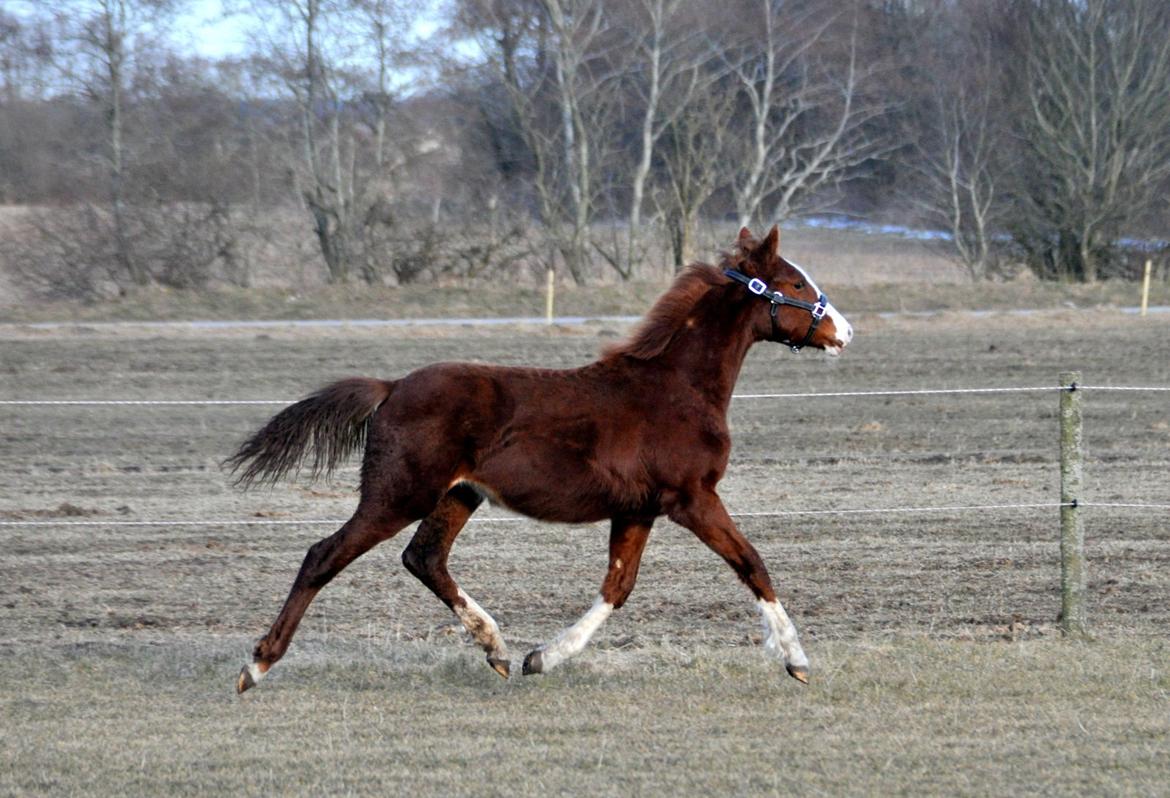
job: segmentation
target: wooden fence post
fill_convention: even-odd
[[[1087,633],[1085,606],[1086,583],[1083,522],[1078,505],[1081,495],[1083,480],[1083,444],[1080,372],[1061,372],[1060,412],[1061,434],[1060,459],[1061,491],[1061,631],[1068,636],[1084,637]]]

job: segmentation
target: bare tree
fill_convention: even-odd
[[[290,161],[300,198],[309,213],[330,282],[347,283],[355,274],[372,283],[381,278],[372,235],[374,228],[392,223],[390,198],[394,171],[403,166],[414,142],[407,137],[387,134],[393,107],[391,73],[401,53],[406,19],[391,0],[254,0],[256,16],[272,20],[268,36],[268,64],[295,103],[297,120]],[[374,68],[367,70],[351,66],[364,61]]]
[[[920,177],[913,185],[912,202],[949,233],[951,251],[973,280],[985,279],[994,271],[997,249],[995,242],[1006,208],[1003,191],[1007,131],[1003,105],[996,100],[1004,94],[1003,70],[997,64],[989,30],[975,14],[964,13],[959,6],[942,15],[918,44],[916,62],[922,65],[923,102],[917,113],[906,116],[908,140],[913,141],[917,158],[911,162]],[[961,71],[950,67],[959,62],[964,65]]]
[[[342,283],[349,281],[354,261],[353,250],[355,245],[353,185],[347,181],[345,143],[342,132],[342,76],[337,70],[335,60],[326,57],[323,44],[325,16],[339,7],[328,0],[278,0],[272,7],[278,14],[280,29],[292,37],[283,48],[273,49],[285,84],[296,100],[301,147],[300,195],[313,220],[314,229],[330,281]]]
[[[1091,280],[1131,268],[1124,242],[1161,222],[1159,199],[1170,177],[1170,5],[1149,0],[677,0],[455,0],[441,7],[454,23],[427,55],[411,40],[416,7],[399,0],[224,0],[260,21],[247,53],[218,63],[174,50],[163,25],[185,0],[73,0],[0,13],[0,199],[10,203],[67,206],[39,216],[21,253],[53,275],[101,295],[149,284],[197,286],[214,279],[250,283],[249,259],[299,257],[333,281],[423,280],[443,272],[467,278],[552,264],[581,283],[605,269],[626,280],[645,266],[652,236],[665,232],[676,265],[692,259],[705,220],[781,218],[843,198],[852,212],[915,203],[951,233],[956,255],[975,277],[994,271],[1010,237],[1041,276]],[[272,254],[296,229],[295,253]],[[917,34],[941,19],[928,43]]]
[[[0,202],[10,202],[18,199],[44,200],[50,191],[51,178],[41,164],[38,151],[45,141],[45,131],[54,127],[47,117],[55,113],[48,100],[53,79],[53,58],[55,45],[49,20],[43,17],[25,18],[0,10]]]
[[[845,32],[840,32],[841,13],[826,14],[818,4],[799,6],[777,0],[757,0],[740,33],[741,44],[729,49],[721,42],[714,42],[734,72],[745,104],[747,126],[742,135],[743,149],[733,157],[731,185],[741,226],[758,221],[764,204],[768,202],[772,219],[783,220],[821,191],[855,175],[856,167],[889,151],[891,145],[873,132],[870,123],[888,112],[889,102],[866,91],[882,65],[863,62],[859,46],[859,25],[863,9],[857,7],[844,15]]]
[[[1025,108],[1020,127],[1026,153],[1020,213],[1013,218],[1013,234],[1026,252],[1031,266],[1043,277],[1091,281],[1101,276],[1123,226],[1164,200],[1165,181],[1170,177],[1170,40],[1170,6],[1160,0],[1033,0],[1022,7]]]
[[[659,142],[674,122],[687,111],[691,96],[702,86],[714,80],[716,72],[708,68],[712,60],[709,50],[701,46],[700,26],[695,25],[682,0],[639,0],[630,5],[630,18],[620,20],[630,36],[629,57],[624,66],[624,82],[630,90],[626,100],[636,121],[636,159],[629,170],[627,226],[624,243],[615,237],[616,246],[608,250],[595,243],[598,250],[623,279],[630,279],[642,259],[642,215],[646,202],[646,191]]]
[[[167,20],[181,6],[177,0],[84,0],[36,21],[43,26],[52,25],[53,39],[43,46],[56,67],[51,104],[75,108],[78,120],[93,120],[96,144],[81,140],[75,162],[78,189],[59,198],[66,206],[37,209],[28,215],[28,228],[20,240],[4,242],[5,259],[15,266],[18,281],[36,294],[92,298],[155,284],[181,288],[204,286],[229,254],[234,235],[227,203],[216,197],[202,201],[178,201],[158,177],[166,172],[147,168],[151,151],[167,162],[169,173],[182,171],[173,153],[174,133],[183,125],[164,112],[151,126],[143,109],[145,105],[161,112],[167,103],[158,76],[166,71],[167,49],[159,44]],[[97,196],[84,193],[87,159],[96,162],[102,187]]]
[[[480,51],[485,54],[488,75],[478,93],[477,100],[500,171],[507,176],[531,170],[530,184],[536,195],[540,220],[547,230],[558,226],[559,216],[553,166],[553,137],[545,133],[540,111],[540,98],[547,88],[547,25],[538,0],[511,3],[506,0],[463,0],[458,5],[455,23],[460,35],[468,35],[477,41]]]
[[[150,271],[132,249],[127,206],[127,154],[125,144],[125,103],[130,59],[139,51],[143,50],[150,36],[156,35],[161,22],[179,6],[177,0],[85,0],[69,15],[59,12],[58,20],[65,32],[66,47],[75,48],[66,71],[101,107],[105,124],[106,147],[105,158],[108,177],[109,211],[114,246],[113,255],[120,269],[135,285],[144,286],[150,282]]]
[[[54,44],[49,20],[43,17],[22,18],[0,10],[0,103],[10,105],[20,100],[45,99],[53,82],[52,67]]]
[[[385,234],[394,228],[396,220],[393,212],[396,178],[411,148],[401,127],[398,131],[400,146],[391,147],[390,125],[395,103],[395,93],[392,87],[392,73],[406,58],[406,50],[401,39],[411,23],[397,0],[355,0],[358,17],[361,21],[361,30],[374,68],[374,80],[363,94],[373,132],[373,160],[361,194],[361,226],[364,243],[361,265],[363,279],[370,284],[382,280],[381,263],[389,259],[399,283],[411,282],[426,268],[416,262],[404,268],[402,258],[386,257],[383,241]],[[435,231],[430,229],[423,238],[428,243]],[[433,218],[431,228],[436,227],[438,220]],[[354,174],[352,182],[357,183],[359,178]],[[423,249],[429,253],[429,245]]]
[[[607,57],[612,36],[600,0],[533,0],[528,4],[501,0],[464,0],[461,9],[463,27],[477,37],[488,64],[505,95],[511,124],[524,145],[545,234],[551,248],[557,251],[574,281],[582,285],[588,278],[590,227],[595,211],[596,177],[606,151],[606,133],[615,108],[608,93],[618,75]]]
[[[677,270],[695,259],[695,238],[701,210],[725,179],[725,161],[728,148],[729,120],[734,110],[736,96],[719,81],[704,79],[698,83],[666,127],[658,152],[662,167],[661,180],[665,187],[660,201],[672,252],[672,261]]]
[[[607,73],[610,65],[598,55],[597,48],[607,30],[602,0],[540,0],[548,17],[555,90],[560,121],[560,151],[568,200],[565,209],[570,233],[561,243],[561,253],[572,276],[579,284],[586,280],[590,227],[594,209],[594,173],[604,130],[603,118],[610,109],[605,104],[605,95],[614,76]]]

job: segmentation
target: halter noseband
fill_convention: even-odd
[[[726,269],[724,275],[746,286],[749,292],[771,302],[770,313],[772,332],[771,340],[789,345],[791,351],[798,352],[810,342],[817,328],[827,312],[828,300],[823,293],[819,295],[816,304],[785,296],[779,291],[770,291],[766,283],[758,278],[754,278],[732,269]],[[777,319],[778,308],[783,305],[793,306],[811,312],[811,323],[803,339],[798,345],[788,340],[781,339]]]

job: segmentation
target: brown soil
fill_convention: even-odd
[[[721,492],[733,512],[1055,501],[1058,491],[1056,392],[1033,394],[753,400],[733,403],[735,449]],[[1051,633],[1057,610],[1057,513],[1043,509],[963,513],[741,518],[740,524],[770,564],[781,594],[814,651],[817,638],[851,638],[910,631],[979,639]],[[0,622],[8,641],[61,637],[78,629],[125,634],[141,628],[259,634],[271,618],[307,545],[332,530],[327,523],[291,527],[5,528],[0,580],[9,587]],[[332,485],[293,484],[244,494],[231,487],[218,462],[278,407],[6,407],[0,519],[344,519],[354,506],[353,466]],[[432,361],[467,357],[503,363],[567,366],[588,361],[608,329],[586,326],[567,333],[441,330],[435,335],[364,331],[176,334],[172,335],[15,333],[4,342],[5,398],[203,398],[294,399],[327,380],[350,374],[395,375]],[[1170,321],[1066,314],[1029,318],[858,319],[859,338],[840,360],[763,345],[752,351],[737,389],[742,393],[1055,384],[1063,369],[1080,368],[1089,384],[1170,384]],[[508,638],[528,644],[545,639],[591,601],[605,564],[604,528],[480,522],[467,528],[455,549],[451,566],[470,594],[496,613]],[[741,645],[757,634],[747,596],[726,567],[682,530],[662,521],[651,542],[635,596],[599,637],[602,646],[648,640]],[[1166,512],[1086,510],[1093,625],[1151,635],[1165,628],[1170,574]],[[1170,416],[1164,394],[1089,392],[1085,396],[1088,498],[1100,501],[1170,502]],[[397,564],[405,534],[362,559],[321,595],[302,634],[427,636],[452,623],[444,608]],[[484,508],[480,517],[504,517],[501,509]]]

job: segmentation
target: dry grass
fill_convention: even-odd
[[[1170,652],[1165,641],[1039,642],[993,645],[906,639],[869,646],[859,642],[822,645],[815,683],[805,689],[783,676],[754,649],[651,648],[596,652],[547,677],[503,682],[464,649],[430,644],[387,648],[301,645],[300,666],[275,673],[271,683],[239,700],[228,691],[244,642],[178,640],[161,645],[62,645],[0,656],[0,700],[5,720],[0,736],[0,793],[36,795],[677,795],[1069,794],[1154,795],[1166,788],[1165,742],[1170,729]]]
[[[0,322],[145,320],[490,317],[544,316],[543,282],[524,275],[483,279],[476,283],[386,287],[322,285],[319,279],[272,279],[248,289],[224,287],[198,292],[152,288],[98,303],[59,302],[25,303],[15,290],[3,291],[5,276],[0,269]],[[945,310],[1137,306],[1139,299],[1138,285],[1116,280],[1090,285],[1066,285],[1022,279],[1006,283],[971,283],[937,245],[894,236],[800,228],[783,233],[782,251],[809,269],[839,308],[851,313]],[[645,311],[672,277],[668,269],[659,267],[657,275],[622,285],[601,280],[584,288],[565,284],[558,289],[556,311],[560,315],[637,315]],[[1156,279],[1151,290],[1151,304],[1170,305],[1170,282]],[[701,254],[707,260],[718,258],[716,249]],[[730,243],[735,233],[728,228],[725,237]]]
[[[477,286],[374,288],[366,286],[319,287],[305,290],[272,288],[228,289],[188,292],[152,289],[97,304],[59,302],[0,306],[0,323],[247,319],[334,319],[544,317],[544,292],[534,287],[491,283]],[[929,282],[907,283],[832,281],[813,272],[836,306],[850,314],[955,310],[988,310],[1134,307],[1141,301],[1138,285],[1116,280],[1083,286],[1025,281],[1002,283]],[[619,285],[561,286],[556,294],[556,313],[561,316],[640,315],[664,289],[666,280]],[[1158,281],[1151,286],[1150,305],[1170,305],[1170,283]]]
[[[0,528],[0,794],[593,794],[1158,794],[1167,781],[1170,530],[1164,513],[1097,512],[1087,515],[1090,616],[1098,641],[1081,646],[1058,638],[1055,513],[1043,512],[741,520],[767,562],[813,660],[814,684],[804,690],[763,657],[748,596],[726,567],[677,526],[657,525],[632,599],[564,671],[502,683],[455,629],[454,618],[397,562],[406,534],[374,550],[321,592],[286,659],[243,701],[232,695],[235,674],[282,600],[302,554],[328,528]],[[1049,500],[1056,489],[1056,395],[732,403],[733,461],[721,491],[732,510],[976,503]],[[585,362],[615,329],[588,325],[568,331],[273,331],[3,330],[3,398],[295,398],[328,380],[353,373],[392,376],[433,360],[458,358],[562,366]],[[0,415],[0,519],[342,518],[353,509],[353,467],[330,483],[238,494],[216,464],[276,408],[51,408],[5,408]],[[860,334],[844,357],[834,360],[760,346],[745,363],[740,391],[1052,384],[1058,371],[1076,367],[1099,384],[1170,384],[1170,319],[1066,311],[1033,317],[854,318]],[[452,553],[452,572],[499,620],[515,659],[586,609],[605,567],[604,527],[469,524]],[[1097,501],[1168,501],[1170,418],[1165,401],[1147,395],[1086,394],[1087,485]]]

